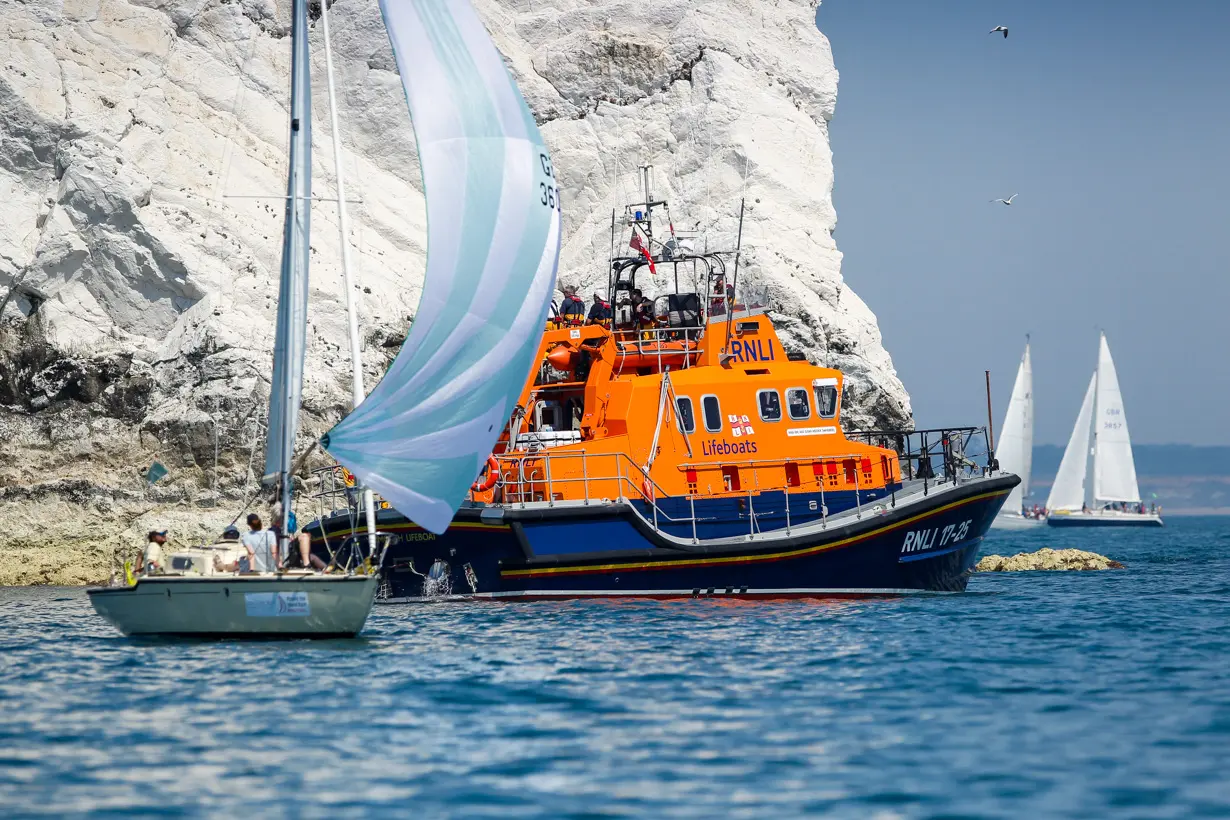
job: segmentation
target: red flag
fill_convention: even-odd
[[[651,274],[656,275],[656,269],[653,258],[634,227],[631,239],[629,244],[631,248],[638,251],[644,256],[647,261]]]

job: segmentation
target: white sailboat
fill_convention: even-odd
[[[1127,422],[1117,375],[1105,334],[1101,334],[1098,364],[1089,384],[1048,499],[1048,523],[1054,526],[1162,526],[1161,514],[1144,510],[1140,497]]]
[[[352,350],[354,409],[321,443],[364,482],[368,528],[366,560],[353,569],[327,575],[308,570],[230,571],[205,548],[172,553],[169,571],[88,592],[95,609],[126,634],[304,637],[353,636],[362,630],[376,595],[381,557],[368,488],[376,487],[405,514],[426,528],[440,530],[458,508],[501,430],[492,420],[508,417],[533,362],[537,346],[526,342],[542,329],[556,277],[560,222],[552,163],[533,118],[469,0],[382,0],[381,4],[418,140],[420,167],[428,190],[429,256],[422,300],[406,344],[376,390],[364,400],[359,360],[357,320],[345,251],[343,257]],[[308,52],[308,0],[293,0],[289,169],[266,455],[266,481],[279,492],[283,509],[281,555],[286,555],[306,338],[311,190],[311,103]],[[345,250],[345,214],[334,118],[335,161],[339,172],[339,221]]]
[[[1033,422],[1032,370],[1029,343],[1027,339],[999,439],[996,457],[1002,470],[1018,475],[1022,481],[1010,493],[1007,500],[991,526],[997,529],[1026,529],[1039,526],[1044,523],[1044,517],[1025,511],[1023,501],[1028,494],[1032,464]]]

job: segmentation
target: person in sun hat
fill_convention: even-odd
[[[579,324],[585,315],[584,301],[576,293],[576,288],[570,285],[564,285],[560,287],[564,295],[559,311],[561,320],[566,323]]]

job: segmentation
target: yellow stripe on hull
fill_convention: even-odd
[[[825,544],[762,555],[721,556],[647,562],[505,570],[501,571],[501,577],[527,577],[613,571],[626,571],[701,566],[732,563],[756,563],[800,557],[834,549],[871,538],[911,524],[919,520],[974,502],[1007,495],[1009,490],[984,493],[927,511],[888,526],[872,530],[866,533]]]

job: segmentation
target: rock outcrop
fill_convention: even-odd
[[[104,547],[137,540],[152,523],[177,520],[182,540],[203,536],[236,509],[259,469],[281,231],[289,52],[287,4],[269,0],[11,0],[0,7],[0,403],[0,582],[105,577]],[[747,201],[741,281],[772,307],[788,346],[847,373],[846,422],[856,427],[908,425],[911,411],[870,311],[843,282],[836,245],[828,126],[836,102],[837,76],[827,41],[814,25],[815,0],[668,0],[633,4],[617,0],[475,0],[552,147],[565,203],[561,281],[604,290],[612,208],[636,198],[640,163],[654,167],[654,195],[668,199],[681,229],[698,225],[709,248],[733,247],[740,199]],[[351,242],[358,268],[369,384],[379,377],[415,312],[424,264],[425,217],[412,130],[376,0],[336,0],[331,16],[346,168],[353,197]],[[324,201],[314,209],[312,292],[304,434],[319,434],[346,409],[348,359],[335,206]],[[316,195],[327,199],[334,189],[319,26],[314,28]],[[47,549],[70,549],[92,568],[58,575]],[[141,474],[155,458],[170,467],[170,476],[150,489]],[[22,575],[11,556],[44,569]]]
[[[1053,550],[1047,547],[1035,552],[1027,553],[1020,553],[1010,556],[990,555],[982,557],[975,567],[975,572],[1049,571],[1123,569],[1124,564],[1095,553],[1074,549]]]

